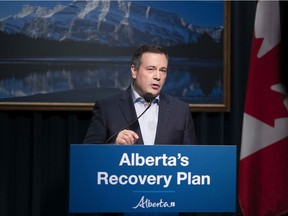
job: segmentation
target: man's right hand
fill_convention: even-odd
[[[131,145],[136,143],[136,142],[139,138],[138,134],[131,130],[123,130],[119,132],[116,138],[115,143],[119,145]]]

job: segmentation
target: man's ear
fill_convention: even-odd
[[[137,75],[137,71],[135,65],[131,65],[131,74],[133,79],[135,79]]]

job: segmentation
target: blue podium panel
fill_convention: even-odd
[[[107,145],[96,145],[72,144],[70,147],[70,182],[69,209],[71,213],[116,212],[236,212],[236,146],[194,145],[159,145],[151,146],[137,145],[129,146]]]

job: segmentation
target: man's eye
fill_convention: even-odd
[[[167,70],[165,69],[163,69],[159,71],[162,71],[160,72],[167,73]]]

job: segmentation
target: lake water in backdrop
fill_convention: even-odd
[[[99,89],[110,88],[122,90],[126,89],[129,85],[131,81],[130,64],[131,57],[110,57],[85,58],[81,57],[77,58],[33,58],[11,59],[0,59],[0,101],[13,98],[17,101],[17,97],[25,97],[40,94],[45,94],[82,89]],[[195,104],[223,104],[223,63],[219,60],[193,60],[186,58],[171,58],[169,59],[168,74],[163,91],[171,95],[178,97],[188,103]]]

